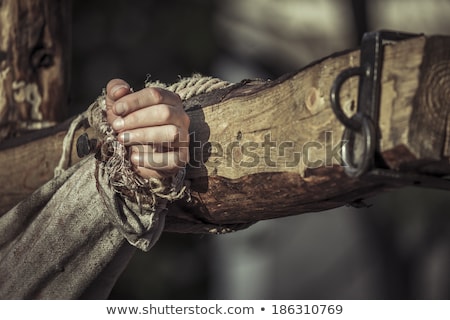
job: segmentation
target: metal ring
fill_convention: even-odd
[[[346,80],[352,77],[362,75],[362,71],[361,67],[355,67],[346,69],[339,74],[336,78],[332,85],[330,93],[330,97],[332,109],[338,119],[346,128],[351,129],[358,132],[361,128],[361,122],[357,121],[354,117],[349,118],[343,111],[341,106],[339,94],[342,86]]]
[[[344,169],[347,175],[351,177],[359,177],[368,171],[372,165],[373,157],[376,145],[376,130],[373,121],[366,115],[360,115],[358,114],[350,118],[361,123],[361,133],[363,136],[363,151],[361,155],[361,160],[358,164],[354,162],[354,154],[352,154],[354,147],[350,147],[353,145],[356,132],[349,128],[345,128],[342,138],[342,159],[344,163]],[[356,120],[356,118],[361,118],[361,120]]]

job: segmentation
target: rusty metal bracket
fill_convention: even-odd
[[[364,34],[361,44],[360,66],[347,69],[341,72],[336,78],[332,86],[330,94],[331,106],[336,116],[345,127],[342,140],[347,142],[342,145],[342,157],[346,174],[351,177],[363,179],[377,180],[390,185],[419,185],[427,187],[450,190],[450,180],[444,178],[427,175],[406,173],[388,169],[379,153],[379,141],[381,137],[378,123],[379,119],[381,84],[381,77],[383,61],[383,44],[399,41],[414,37],[420,36],[420,34],[414,34],[389,31],[378,31]],[[349,118],[343,111],[340,103],[339,94],[342,86],[349,78],[359,76],[358,103],[356,113]]]

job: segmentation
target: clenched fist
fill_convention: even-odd
[[[118,140],[126,146],[130,146],[130,159],[139,175],[145,178],[162,178],[172,175],[185,166],[189,160],[189,128],[190,120],[184,109],[180,98],[176,93],[159,88],[149,87],[133,93],[128,83],[121,79],[112,79],[107,85],[106,94],[107,120],[118,135]]]

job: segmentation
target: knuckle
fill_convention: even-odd
[[[177,105],[179,105],[182,109],[183,107],[183,102],[180,96],[178,96],[180,95],[174,92],[169,92],[174,95],[176,102],[177,100]]]
[[[145,97],[141,94],[140,94],[135,97],[133,103],[132,101],[132,106],[131,111],[135,111],[140,109],[146,106]]]
[[[147,88],[147,94],[151,95],[152,99],[154,103],[154,104],[158,104],[162,103],[163,99],[163,96],[160,90],[160,89],[152,87],[148,87],[150,88]]]
[[[173,142],[177,140],[177,136],[178,137],[180,132],[178,127],[174,125],[168,125],[166,128],[166,133],[167,141],[169,142]]]
[[[162,106],[158,108],[158,117],[160,118],[161,122],[165,123],[169,123],[169,122],[171,118],[171,112],[170,108],[166,105],[162,105]]]
[[[190,138],[189,131],[185,129],[179,129],[179,141],[185,143],[187,145],[189,144]]]
[[[190,118],[187,113],[183,111],[183,123],[185,123],[186,127],[189,127],[190,126],[190,122],[191,122]]]
[[[189,161],[189,152],[185,152],[183,149],[180,149],[179,153],[178,151],[178,161],[177,163],[179,167],[185,167]]]
[[[176,168],[180,167],[181,163],[181,162],[178,152],[174,152],[173,155],[172,162],[170,166],[172,169],[176,169]]]

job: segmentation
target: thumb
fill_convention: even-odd
[[[111,124],[115,119],[119,117],[114,111],[113,106],[114,102],[126,95],[132,93],[132,89],[128,83],[121,79],[113,79],[108,82],[106,89],[106,109],[107,121]]]
[[[132,92],[130,85],[128,83],[121,79],[113,79],[108,82],[108,83],[106,87],[106,105],[107,109],[112,107],[115,101]]]

